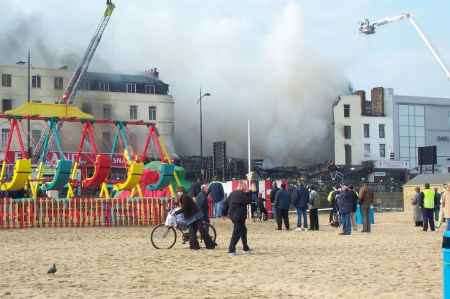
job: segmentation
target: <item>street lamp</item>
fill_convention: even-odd
[[[30,48],[28,51],[28,57],[27,62],[23,61],[22,60],[17,62],[16,64],[22,65],[27,64],[27,68],[28,72],[27,77],[27,102],[30,103],[31,93],[30,76],[31,78],[31,59]],[[27,118],[27,145],[28,155],[31,159],[31,137],[30,130],[31,132],[30,125],[30,118]]]
[[[199,104],[200,110],[200,150],[201,170],[201,176],[202,180],[204,177],[204,173],[203,152],[203,126],[202,107],[202,100],[203,98],[211,96],[211,94],[209,93],[202,93],[202,91],[200,88],[199,100],[198,98],[197,104]]]

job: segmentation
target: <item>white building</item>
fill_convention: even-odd
[[[450,172],[450,99],[413,96],[395,95],[393,89],[379,88],[372,89],[371,96],[371,101],[366,101],[364,91],[358,91],[354,95],[340,96],[333,107],[335,159],[337,165],[359,165],[365,161],[375,161],[376,168],[408,168],[414,172],[418,171],[418,147],[425,146],[437,146],[437,171],[443,173]],[[382,134],[384,126],[384,135]]]
[[[336,165],[360,165],[364,161],[377,161],[390,159],[390,153],[394,151],[393,132],[393,126],[391,97],[388,90],[386,95],[382,94],[378,95],[382,89],[374,89],[371,94],[378,96],[378,98],[369,102],[362,93],[339,97],[333,108],[335,159]]]
[[[174,112],[174,99],[169,93],[169,86],[159,79],[159,72],[155,69],[142,75],[132,75],[97,73],[88,72],[85,76],[75,99],[75,105],[79,106],[85,112],[93,114],[96,119],[131,120],[142,120],[146,122],[155,122],[164,140],[171,146],[175,127]],[[65,69],[56,69],[32,67],[31,72],[31,100],[52,103],[62,96],[64,89],[72,75],[72,71]],[[27,65],[0,65],[1,82],[0,87],[0,96],[2,112],[15,108],[27,101]],[[64,151],[76,151],[81,134],[79,125],[65,125],[63,133]],[[104,125],[96,125],[96,139],[99,149],[105,152],[110,150],[112,135],[112,128]],[[128,129],[130,142],[135,150],[139,151],[144,143],[147,129],[130,126]],[[41,137],[42,131],[46,124],[41,121],[32,121],[32,147],[34,147]],[[1,145],[5,144],[8,133],[7,120],[0,121],[1,135]],[[22,131],[26,134],[26,130]]]

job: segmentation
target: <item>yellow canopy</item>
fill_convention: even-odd
[[[94,118],[92,115],[82,112],[78,107],[70,105],[45,103],[27,102],[16,108],[5,112],[6,115],[15,116],[19,116],[23,117],[30,116],[48,117],[65,118],[90,119]]]

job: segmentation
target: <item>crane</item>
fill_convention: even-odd
[[[112,0],[106,0],[106,7],[105,11],[97,28],[94,35],[91,40],[88,47],[85,52],[83,57],[76,69],[63,94],[62,99],[58,102],[63,103],[67,105],[72,104],[78,88],[83,76],[86,72],[88,68],[96,50],[101,40],[103,34],[108,24],[116,5],[112,4]]]
[[[371,22],[367,19],[361,22],[360,21],[359,31],[364,34],[369,35],[376,33],[376,29],[381,26],[403,20],[408,20],[413,27],[414,27],[418,34],[425,44],[430,51],[434,58],[441,68],[447,77],[450,81],[450,73],[448,69],[440,57],[438,53],[429,40],[423,31],[420,27],[416,22],[412,14],[408,13],[404,13],[398,16],[384,18],[377,21]]]

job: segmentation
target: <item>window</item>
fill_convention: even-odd
[[[364,144],[364,155],[366,156],[370,156],[371,150],[370,144]]]
[[[138,107],[135,105],[131,105],[129,110],[130,112],[130,120],[137,120],[138,118]]]
[[[127,92],[130,93],[136,93],[136,83],[128,83],[127,86]]]
[[[81,110],[86,113],[90,113],[92,112],[92,108],[90,103],[85,103],[87,102],[83,103],[82,104]]]
[[[370,136],[370,128],[369,124],[364,124],[363,126],[364,136],[365,138],[369,138]]]
[[[344,117],[348,118],[349,116],[350,118],[350,105],[346,104],[344,106]]]
[[[352,164],[352,160],[351,145],[346,144],[345,146],[344,144],[345,154],[345,163],[346,165],[350,165]]]
[[[103,118],[106,119],[111,119],[112,117],[112,105],[110,104],[104,104],[103,107]]]
[[[3,144],[4,146],[7,142],[9,133],[9,129],[5,128],[2,128],[1,135],[2,146]]]
[[[54,80],[54,89],[61,90],[63,89],[63,78],[61,77],[55,77]]]
[[[385,125],[383,124],[379,124],[379,138],[384,139],[385,137]]]
[[[33,75],[35,76],[32,76],[32,88],[41,88],[41,76],[37,75]]]
[[[10,99],[3,99],[2,102],[2,112],[4,112],[12,109],[12,100]]]
[[[2,87],[11,87],[12,85],[12,75],[10,74],[2,74]]]
[[[386,156],[386,148],[385,144],[380,144],[379,146],[380,154],[380,158],[385,158]]]
[[[32,137],[32,144],[35,146],[37,146],[41,137],[41,130],[37,130],[33,129],[31,133],[32,134],[31,139]]]
[[[108,92],[110,91],[110,84],[109,82],[105,82],[99,81],[97,84],[98,90]]]
[[[152,121],[156,121],[156,107],[154,106],[150,106],[149,109],[149,120]]]
[[[344,126],[344,138],[347,139],[351,139],[351,126]]]
[[[143,91],[147,94],[155,94],[155,86],[153,85],[148,85],[148,84],[144,86],[145,90]]]

